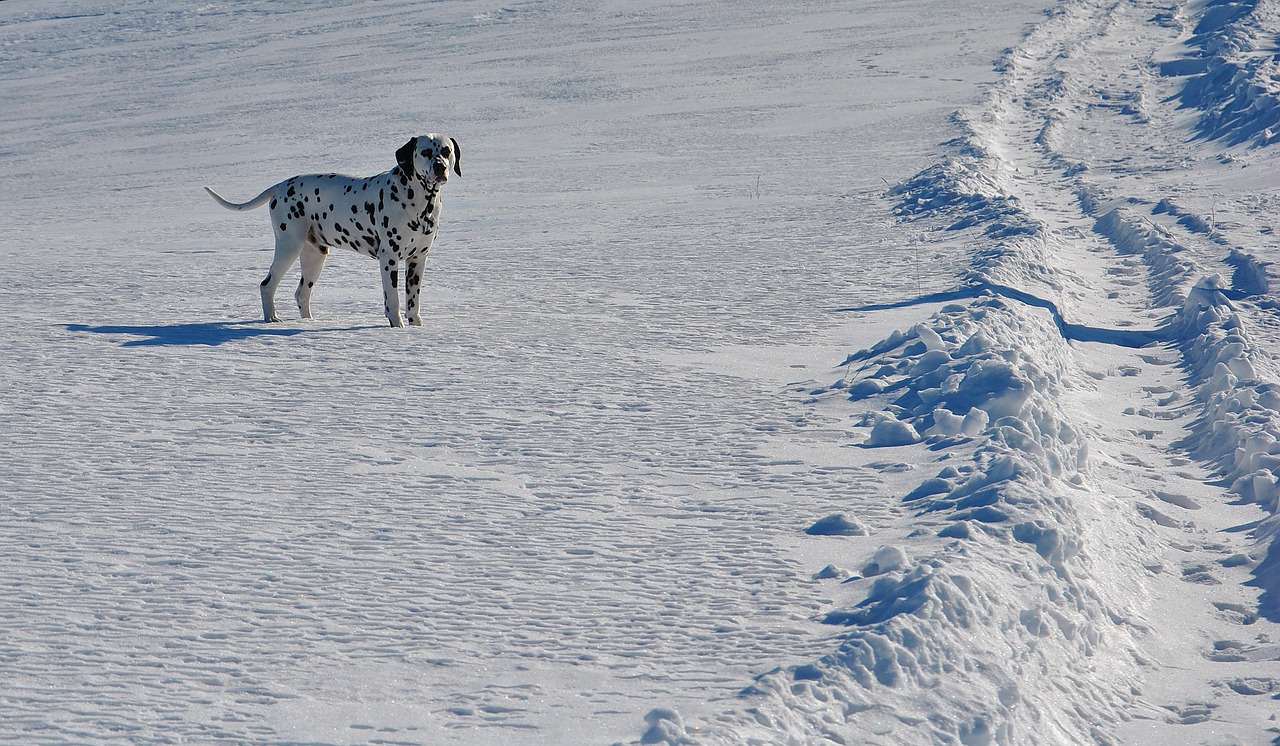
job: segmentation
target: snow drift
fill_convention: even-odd
[[[1193,47],[1194,53],[1165,62],[1160,69],[1168,76],[1189,76],[1179,95],[1180,105],[1200,111],[1197,129],[1199,136],[1233,145],[1245,143],[1264,147],[1280,139],[1280,89],[1274,81],[1280,68],[1280,61],[1274,53],[1274,39],[1280,30],[1280,18],[1273,3],[1268,0],[1214,0],[1205,4],[1187,44]]]

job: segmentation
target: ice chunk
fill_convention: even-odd
[[[963,419],[961,427],[961,433],[970,436],[975,436],[981,433],[991,419],[986,411],[972,406]]]
[[[945,351],[946,347],[946,343],[936,331],[925,324],[921,323],[913,327],[912,331],[925,346],[927,350],[934,351]]]
[[[944,350],[940,349],[930,349],[920,356],[910,370],[910,376],[921,376],[931,372],[951,361],[951,355]]]
[[[886,413],[882,413],[873,427],[867,442],[868,447],[897,446],[914,444],[920,440],[920,436],[910,424],[902,421]]]
[[[950,436],[959,435],[963,430],[965,418],[950,411],[943,407],[937,407],[933,414],[934,424],[925,431],[925,435],[933,435]]]
[[[988,337],[982,331],[978,331],[967,339],[961,346],[959,350],[959,356],[964,357],[972,357],[987,351],[992,347],[992,343]]]
[[[867,577],[875,576],[903,568],[907,561],[905,553],[899,548],[895,546],[884,546],[877,550],[868,564],[862,568],[862,574]]]

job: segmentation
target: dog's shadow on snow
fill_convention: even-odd
[[[128,336],[136,338],[122,342],[122,347],[163,346],[216,346],[231,342],[260,337],[290,337],[298,335],[331,332],[355,331],[378,328],[373,326],[362,326],[343,328],[321,327],[312,329],[283,327],[277,324],[269,324],[259,321],[240,321],[236,322],[212,322],[163,325],[110,325],[62,324],[68,331],[117,336]]]

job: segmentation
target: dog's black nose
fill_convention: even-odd
[[[448,165],[441,161],[436,161],[434,164],[434,170],[437,177],[447,176],[448,169]]]

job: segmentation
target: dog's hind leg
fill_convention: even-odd
[[[265,322],[281,322],[276,312],[274,300],[275,293],[282,279],[283,275],[298,259],[305,242],[302,235],[289,235],[288,230],[277,230],[274,258],[270,270],[260,286],[264,318]]]
[[[312,290],[320,275],[325,263],[328,249],[324,247],[320,247],[313,243],[307,243],[303,248],[301,254],[301,278],[295,294],[302,318],[307,319],[312,318],[309,304]]]

